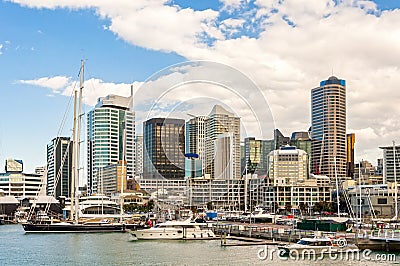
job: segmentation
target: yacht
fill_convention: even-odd
[[[273,213],[270,213],[262,209],[257,210],[256,208],[256,211],[251,215],[250,219],[256,223],[275,223],[277,219],[281,218],[281,215],[277,215]]]
[[[357,247],[353,245],[347,245],[346,239],[334,239],[326,237],[315,237],[313,238],[301,238],[297,243],[278,246],[280,256],[285,256],[297,254],[302,255],[308,253],[315,255],[328,254],[334,254],[344,252],[351,250],[357,250]]]
[[[148,229],[134,230],[130,231],[131,235],[139,240],[163,240],[161,239],[170,240],[198,239],[206,239],[215,238],[215,234],[213,232],[211,228],[209,228],[207,223],[201,223],[191,222],[190,218],[183,221],[168,221],[157,225]]]

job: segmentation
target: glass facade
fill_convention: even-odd
[[[52,140],[47,146],[47,195],[57,198],[61,196],[70,197],[71,189],[72,165],[72,157],[73,143],[69,137],[57,137]]]
[[[87,156],[88,189],[89,194],[98,193],[98,178],[101,168],[115,164],[122,160],[126,161],[127,167],[127,177],[134,177],[134,138],[135,134],[134,119],[134,113],[126,105],[130,97],[126,97],[111,95],[104,98],[99,98],[99,104],[92,110],[88,113],[87,122]],[[125,139],[125,150],[124,147],[124,137]],[[125,151],[125,157],[122,156]],[[125,130],[125,138],[124,135],[124,128]]]
[[[346,92],[345,81],[331,76],[328,80],[320,82],[320,86],[311,90],[311,107],[312,123],[311,134],[312,140],[311,147],[312,151],[311,155],[311,171],[315,174],[322,174],[332,178],[336,175],[340,178],[346,176]]]
[[[143,131],[143,141],[144,145],[143,150],[143,178],[156,178],[179,179],[183,179],[185,175],[185,159],[184,155],[185,151],[185,136],[184,131],[185,125],[185,121],[181,119],[165,118],[153,118],[144,122]]]

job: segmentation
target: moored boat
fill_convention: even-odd
[[[133,230],[137,229],[137,225],[133,224],[114,223],[107,221],[92,221],[94,222],[76,223],[77,224],[66,222],[40,223],[23,223],[22,225],[26,233],[36,233],[40,232],[59,233],[64,233],[69,232],[74,233],[107,232],[124,232],[129,229],[129,230]]]
[[[278,246],[280,256],[296,255],[304,255],[305,253],[314,255],[335,254],[349,251],[358,250],[356,246],[352,245],[347,246],[347,241],[344,239],[334,239],[326,237],[316,237],[312,238],[304,238],[300,239],[297,243]]]
[[[157,224],[157,225],[148,229],[132,230],[130,231],[131,235],[139,240],[157,240],[166,239],[170,240],[191,239],[211,239],[216,237],[211,228],[209,228],[207,223],[201,223],[191,222],[190,218],[184,221],[168,221],[164,223]]]

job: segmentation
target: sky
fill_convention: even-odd
[[[135,0],[106,1],[90,0],[12,0],[0,2],[0,86],[1,92],[0,117],[0,167],[7,158],[23,159],[25,172],[33,172],[35,167],[46,164],[46,145],[59,134],[69,137],[72,127],[71,110],[62,131],[60,127],[69,103],[72,90],[77,86],[80,63],[85,60],[84,112],[91,110],[99,97],[113,94],[129,96],[131,83],[135,90],[134,105],[139,133],[143,120],[151,116],[165,116],[189,119],[190,115],[208,115],[214,103],[220,103],[243,119],[242,136],[272,138],[273,128],[278,128],[288,137],[293,131],[307,131],[311,123],[310,91],[332,75],[347,81],[347,133],[356,133],[356,161],[363,159],[376,164],[376,159],[383,157],[379,146],[391,145],[393,140],[400,143],[400,122],[398,116],[400,112],[400,1],[314,0],[205,0],[201,1]]]

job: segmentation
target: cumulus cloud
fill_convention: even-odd
[[[94,106],[98,100],[98,98],[106,96],[112,94],[124,96],[128,97],[131,93],[131,86],[133,86],[134,93],[136,92],[138,87],[143,83],[139,82],[135,82],[132,84],[106,82],[100,79],[92,78],[88,80],[84,81],[83,102],[90,106]],[[47,94],[48,97],[53,97],[58,94],[63,95],[68,97],[73,95],[73,91],[79,89],[79,81],[70,79],[72,78],[61,76],[54,77],[44,77],[36,79],[30,80],[19,80],[18,83],[46,88],[51,90],[52,94]]]
[[[44,77],[36,79],[30,80],[19,80],[18,83],[23,84],[32,85],[50,89],[55,93],[60,93],[63,88],[70,82],[70,78],[69,77],[61,76],[57,76],[53,77]]]
[[[0,55],[2,55],[2,50],[3,46],[4,45],[0,44]]]
[[[93,8],[100,17],[108,19],[110,23],[105,28],[131,44],[159,51],[174,52],[190,60],[196,59],[213,60],[236,68],[247,75],[261,88],[271,108],[276,125],[288,136],[292,131],[307,130],[310,125],[310,90],[318,85],[320,80],[328,78],[331,74],[347,80],[348,127],[361,136],[357,140],[358,154],[371,155],[366,158],[372,161],[380,154],[378,146],[387,144],[400,135],[398,116],[400,108],[397,102],[400,97],[398,86],[400,82],[400,9],[380,11],[373,1],[344,0],[340,1],[326,0],[300,0],[292,1],[270,0],[256,0],[250,4],[240,0],[221,0],[222,10],[205,9],[200,11],[171,4],[166,0],[102,2],[91,0],[79,1],[55,0],[13,0],[22,5],[34,8]],[[97,86],[113,86],[99,82]],[[226,34],[227,29],[236,34]]]

